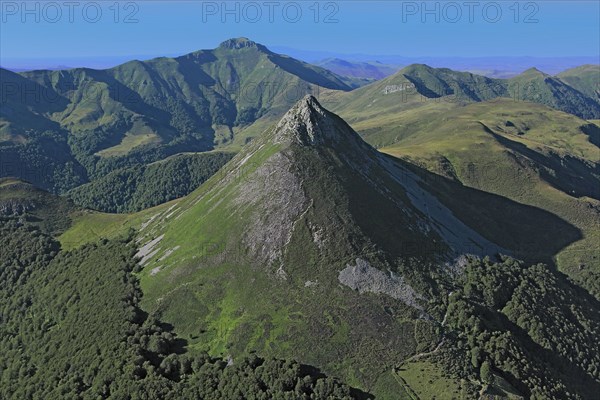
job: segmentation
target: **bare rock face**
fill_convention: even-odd
[[[247,207],[251,209],[250,223],[246,228],[243,238],[244,244],[253,258],[267,265],[272,265],[276,260],[281,258],[285,248],[293,233],[294,223],[306,207],[309,202],[303,190],[301,179],[292,172],[292,164],[290,159],[281,153],[276,153],[254,171],[253,175],[246,180],[240,187],[235,203],[241,207]]]
[[[261,147],[276,144],[281,149],[263,162],[239,184],[238,193],[235,203],[239,208],[251,207],[251,221],[244,232],[243,242],[250,255],[259,262],[271,266],[285,254],[285,249],[292,237],[296,223],[308,209],[312,202],[304,185],[306,180],[312,179],[303,173],[306,169],[301,166],[296,152],[303,147],[313,152],[320,147],[336,148],[342,143],[360,147],[361,138],[342,120],[323,108],[313,96],[306,96],[288,111],[272,131],[247,149],[248,154],[239,159],[239,165],[246,164]],[[321,233],[317,234],[316,241],[327,240]]]
[[[383,294],[402,301],[406,304],[421,310],[422,308],[417,301],[424,299],[411,286],[404,282],[404,279],[391,273],[387,273],[371,266],[368,262],[360,258],[357,258],[354,265],[349,264],[339,273],[338,280],[343,284],[361,293],[366,293]]]

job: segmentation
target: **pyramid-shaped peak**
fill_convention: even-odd
[[[299,109],[305,110],[305,112],[317,113],[322,114],[328,112],[320,104],[316,98],[312,95],[305,95],[296,105],[295,107],[299,107]]]
[[[275,141],[281,143],[293,143],[307,146],[338,142],[343,139],[361,140],[355,132],[339,117],[323,108],[315,97],[311,95],[306,95],[291,108],[284,116],[277,125],[274,132],[275,136]]]

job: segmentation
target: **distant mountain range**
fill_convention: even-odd
[[[435,67],[443,67],[475,73],[494,78],[509,78],[519,74],[529,68],[535,67],[551,75],[555,75],[565,70],[573,68],[586,64],[600,64],[600,56],[543,57],[535,56],[497,56],[463,57],[409,56],[383,54],[338,53],[333,51],[323,51],[305,50],[276,45],[268,47],[273,51],[316,65],[320,65],[334,60],[340,60],[345,63],[358,64],[382,64],[392,66],[397,70],[412,64],[426,64]],[[78,57],[47,59],[25,58],[0,58],[0,68],[8,69],[14,72],[21,72],[40,69],[57,70],[83,67],[98,69],[110,68],[127,62],[132,59],[147,60],[166,55],[172,58],[178,58],[177,54],[138,54],[95,57]]]
[[[213,49],[144,61],[132,60],[108,69],[80,68],[15,72],[0,68],[0,391],[0,399],[224,399],[364,400],[495,399],[577,400],[598,399],[600,385],[600,66],[586,61],[571,68],[543,72],[525,58],[490,72],[484,61],[449,59],[446,67],[410,62],[398,69],[400,59],[329,58],[315,65],[275,52],[246,38],[233,38]]]
[[[315,64],[332,71],[342,76],[353,78],[358,86],[366,85],[374,80],[378,80],[394,74],[404,67],[411,64],[385,64],[379,61],[352,61],[336,58],[329,58],[322,60],[316,61]],[[598,86],[598,64],[576,64],[576,66],[568,69],[546,68],[533,68],[536,70],[543,70],[555,75],[560,78],[569,78],[570,74],[576,75],[587,72],[588,80],[575,88],[593,97],[597,96]],[[536,65],[536,63],[532,63],[521,69],[516,69],[512,71],[504,71],[495,69],[475,68],[466,65],[454,67],[457,70],[485,76],[491,78],[505,79],[515,77],[531,69],[530,65]],[[427,63],[431,66],[441,66],[437,63]],[[442,64],[440,65],[447,68],[447,65]],[[570,83],[576,82],[572,79]]]
[[[365,63],[378,63],[395,66],[397,70],[412,64],[425,64],[435,67],[443,67],[480,74],[485,76],[497,78],[509,78],[519,74],[529,68],[534,67],[553,75],[557,74],[565,70],[586,64],[600,64],[600,56],[556,57],[512,56],[461,57],[407,56],[383,54],[376,55],[370,54],[347,54],[328,51],[319,51],[303,50],[281,46],[271,46],[272,50],[318,65],[332,59],[338,59],[348,63],[354,63],[358,64]]]
[[[376,61],[374,62],[352,62],[337,58],[331,58],[315,62],[315,64],[327,69],[339,75],[352,78],[357,79],[361,86],[369,83],[375,80],[381,79],[393,74],[399,69],[398,66],[385,64]]]

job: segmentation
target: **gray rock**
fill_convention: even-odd
[[[338,278],[339,282],[362,294],[367,293],[384,294],[401,301],[408,305],[416,308],[422,311],[422,308],[417,301],[424,299],[411,286],[404,282],[403,277],[396,276],[392,273],[386,273],[378,269],[373,267],[366,261],[360,258],[356,258],[355,265],[348,264],[344,269],[339,272]]]

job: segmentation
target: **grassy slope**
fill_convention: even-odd
[[[597,251],[600,238],[597,228],[600,222],[598,197],[574,197],[572,191],[582,189],[577,196],[588,193],[583,188],[570,185],[577,182],[580,167],[588,174],[585,186],[592,191],[598,180],[599,149],[589,142],[589,137],[581,127],[589,126],[584,120],[537,105],[510,101],[495,101],[488,103],[478,103],[451,111],[443,110],[436,116],[419,122],[416,115],[406,114],[408,121],[403,123],[404,137],[395,145],[383,148],[382,151],[395,156],[412,160],[437,173],[453,177],[467,185],[549,211],[582,230],[583,238],[559,252],[555,257],[559,268],[582,283],[600,272],[600,259]],[[546,171],[543,166],[552,167],[552,159],[561,160],[562,166]],[[559,174],[555,180],[552,174]],[[592,289],[598,295],[598,288]]]
[[[440,91],[449,80],[436,70],[412,65],[412,71],[406,69],[391,77],[348,93],[328,93],[323,102],[343,117],[371,144],[390,154],[401,157],[408,157],[433,171],[457,178],[465,184],[552,212],[584,231],[584,239],[563,250],[556,259],[563,270],[582,281],[598,273],[600,264],[597,248],[598,200],[583,197],[578,199],[571,196],[574,189],[576,195],[589,194],[597,185],[599,150],[588,141],[597,143],[598,131],[589,124],[575,117],[519,100],[524,98],[561,108],[554,96],[557,90],[573,95],[573,91],[557,80],[535,70],[528,71],[510,81],[494,80],[499,90],[503,85],[519,95],[512,100],[497,98],[481,105],[475,104],[465,107],[471,100],[467,92],[457,95],[433,97],[440,94],[411,88],[408,82],[422,82],[423,86]],[[549,174],[563,172],[557,164],[566,159],[565,169],[570,175],[552,179],[542,167],[545,179],[540,179],[539,162],[554,164]],[[529,157],[528,148],[543,156],[522,164],[523,157],[516,158],[514,154],[524,152]],[[501,143],[490,135],[488,128],[511,141]],[[569,185],[569,181],[585,186],[584,190],[576,185]],[[509,120],[516,125],[510,128],[505,125]],[[600,294],[600,287],[594,287],[593,291]],[[527,128],[524,136],[518,133]],[[467,167],[470,162],[476,167]]]
[[[397,398],[399,392],[411,396],[390,372],[391,366],[417,352],[429,349],[436,343],[437,335],[434,328],[425,336],[417,335],[417,325],[408,310],[381,296],[360,295],[337,285],[335,267],[342,258],[335,251],[328,257],[315,252],[310,233],[305,227],[292,237],[290,248],[296,249],[285,262],[285,269],[291,277],[283,282],[276,275],[265,274],[265,265],[256,265],[248,260],[246,244],[241,247],[243,232],[248,229],[250,208],[233,205],[239,184],[251,178],[258,167],[279,150],[277,146],[269,145],[261,146],[261,142],[250,145],[256,150],[242,169],[236,169],[243,159],[244,153],[222,171],[223,175],[213,178],[191,195],[174,204],[172,209],[163,209],[141,233],[147,240],[165,235],[141,275],[145,294],[144,307],[175,326],[178,333],[186,338],[192,348],[226,356],[253,351],[274,355],[291,354],[348,380],[351,384],[370,390],[384,398]],[[438,181],[441,190],[465,213],[483,217],[490,233],[499,225],[499,232],[505,236],[510,223],[523,231],[521,225],[540,224],[541,217],[551,221],[556,218],[499,197]],[[312,164],[320,172],[312,176],[308,190],[319,190],[321,180],[325,178],[334,194],[337,186],[325,174],[317,159]],[[345,208],[343,197],[336,194],[337,210],[322,205],[307,213],[308,221],[314,221],[314,213],[343,214]],[[421,394],[459,384],[449,379],[427,372],[428,379],[435,379],[436,385]],[[515,217],[503,222],[500,214],[493,216],[485,213],[485,202],[500,210],[513,210]],[[423,391],[427,385],[417,371],[412,385]],[[349,242],[329,243],[330,248],[348,247]],[[385,205],[370,202],[372,209],[385,211]],[[345,236],[347,227],[342,225],[339,230],[340,237]],[[518,240],[527,239],[527,234],[514,233]],[[376,334],[371,330],[373,326],[386,326]],[[358,187],[352,198],[359,198],[362,188]],[[556,226],[547,226],[550,233],[558,232]],[[391,342],[381,343],[381,332]],[[394,317],[380,313],[382,307]],[[267,188],[266,193],[270,202],[272,193]],[[325,205],[329,196],[323,196],[322,200]],[[306,286],[309,280],[318,284]],[[541,238],[540,242],[548,242],[547,238]]]
[[[0,80],[3,89],[0,111],[0,141],[22,142],[27,140],[26,131],[30,129],[38,130],[53,129],[57,124],[51,122],[41,114],[51,113],[65,107],[67,102],[63,99],[54,95],[52,90],[47,90],[42,86],[31,81],[18,74],[8,70],[0,68]],[[32,109],[37,109],[39,113],[32,111]]]
[[[406,67],[395,74],[386,78],[350,92],[324,93],[323,103],[346,120],[366,138],[370,135],[369,142],[378,147],[392,144],[401,139],[402,129],[398,124],[399,120],[398,112],[407,113],[418,109],[421,114],[415,115],[415,119],[429,119],[429,110],[443,107],[442,112],[468,103],[493,99],[497,97],[506,97],[514,100],[535,102],[575,114],[580,114],[588,118],[600,115],[600,109],[588,93],[572,87],[561,80],[547,75],[535,69],[531,69],[511,79],[491,79],[474,74],[416,64]]]
[[[162,224],[166,225],[165,238],[159,247],[163,250],[153,258],[158,259],[166,250],[182,246],[162,262],[153,263],[142,271],[141,278],[144,295],[143,306],[175,326],[179,335],[188,340],[190,349],[198,351],[206,350],[215,355],[240,355],[254,350],[266,355],[295,354],[304,361],[324,366],[338,376],[345,376],[351,383],[364,388],[373,385],[378,376],[391,367],[389,361],[408,357],[414,350],[416,343],[412,318],[391,319],[374,311],[385,305],[390,312],[408,316],[411,312],[394,302],[385,301],[376,307],[380,301],[374,296],[364,296],[337,285],[337,271],[307,273],[319,285],[305,288],[304,281],[283,282],[246,262],[239,249],[229,249],[217,267],[213,265],[212,257],[223,250],[221,245],[232,232],[238,232],[239,216],[231,216],[226,205],[227,194],[223,193],[225,200],[215,212],[209,199],[198,200],[218,183],[218,179],[211,179],[196,192],[177,203],[173,209],[165,205],[133,215],[126,216],[91,213],[76,218],[73,228],[59,239],[64,246],[73,246],[72,238],[85,237],[94,240],[93,236],[116,236],[130,226],[139,227],[144,222],[155,216],[154,222],[140,231],[150,237],[158,234],[148,230],[161,229]],[[382,347],[375,332],[370,332],[366,324],[387,324],[385,337],[396,344],[390,348]],[[350,325],[360,315],[369,316],[360,327]],[[312,240],[310,236],[295,240],[308,241],[294,245],[306,249]],[[182,218],[170,213],[178,209],[187,210]],[[152,274],[156,264],[161,266],[160,272]],[[265,157],[274,150],[266,150]]]
[[[143,145],[158,144],[162,142],[160,138],[155,132],[149,132],[147,133],[133,134],[127,133],[119,144],[102,150],[96,153],[98,155],[102,157],[124,156],[136,147]]]
[[[560,79],[546,74],[534,68],[532,68],[519,75],[506,80],[508,87],[514,98],[523,101],[530,101],[542,104],[585,118],[598,118],[600,115],[600,104],[598,104],[596,96],[589,96],[589,89],[583,92],[572,86]]]
[[[437,399],[441,400],[466,399],[465,395],[459,382],[447,375],[437,366],[429,362],[415,361],[402,366],[393,373],[393,377],[402,385],[407,385],[417,399]]]
[[[371,144],[376,147],[387,146],[402,140],[406,124],[422,123],[438,112],[450,110],[470,102],[502,95],[509,95],[503,81],[482,77],[468,73],[463,73],[442,69],[436,69],[423,65],[412,65],[389,77],[350,92],[324,92],[322,98],[323,104],[341,116]]]
[[[178,200],[174,200],[155,207],[150,208],[137,213],[127,214],[119,214],[105,213],[87,210],[80,210],[73,213],[71,226],[57,238],[60,242],[62,248],[67,250],[77,248],[85,244],[94,243],[102,238],[107,238],[111,239],[116,238],[124,234],[131,228],[136,229],[140,229],[143,223],[152,216],[156,215],[172,206]]]
[[[584,65],[564,71],[557,75],[557,77],[576,89],[594,99],[600,103],[600,65]]]
[[[2,79],[24,81],[29,85],[37,85],[60,101],[50,111],[45,104],[33,104],[33,111],[48,119],[47,126],[53,121],[72,134],[91,135],[110,131],[111,137],[95,152],[103,157],[123,155],[139,145],[167,143],[181,133],[192,134],[210,147],[217,125],[244,127],[267,113],[284,113],[298,98],[307,93],[318,92],[320,88],[348,90],[348,86],[336,75],[324,69],[273,53],[263,46],[245,40],[249,45],[236,47],[236,40],[225,42],[215,50],[203,50],[175,58],[159,58],[146,61],[132,61],[107,70],[96,70],[81,68],[62,71],[30,71],[18,75],[3,71]],[[21,120],[13,121],[7,116],[12,125],[21,124]]]
[[[303,295],[291,288],[280,291],[268,280],[262,280],[250,269],[235,265],[238,257],[233,252],[233,261],[225,263],[215,269],[204,268],[202,274],[195,273],[193,265],[200,265],[214,253],[214,244],[219,242],[202,235],[198,223],[206,224],[211,235],[227,230],[228,214],[219,215],[216,219],[206,219],[202,207],[189,221],[195,222],[187,228],[180,226],[172,231],[172,242],[167,237],[161,247],[164,251],[181,242],[190,244],[197,242],[192,253],[174,252],[180,263],[188,257],[198,257],[180,272],[186,281],[186,285],[177,285],[175,279],[182,279],[172,273],[166,281],[151,274],[151,269],[145,269],[143,283],[149,293],[168,293],[165,297],[151,294],[146,305],[163,311],[165,319],[173,322],[197,349],[211,347],[212,351],[226,354],[253,349],[269,349],[274,354],[297,350],[286,344],[288,335],[311,335],[293,318],[307,318],[306,314],[297,308],[283,309],[275,307],[275,300],[286,296],[296,302],[304,301]],[[512,157],[506,155],[506,148],[490,135],[490,130],[517,143],[521,143],[541,154],[548,152],[568,153],[593,160],[597,150],[587,144],[587,136],[573,128],[574,121],[581,125],[581,120],[561,114],[563,118],[557,120],[554,112],[541,107],[534,113],[522,112],[523,103],[494,102],[494,112],[486,111],[484,105],[474,105],[464,108],[452,104],[442,112],[465,113],[461,126],[453,126],[449,121],[455,114],[445,115],[445,122],[427,120],[429,133],[442,126],[442,136],[433,134],[422,138],[409,134],[404,137],[408,154],[400,153],[402,146],[396,146],[397,155],[409,155],[436,171],[448,174],[451,170],[446,163],[440,163],[440,153],[454,166],[460,166],[462,160],[472,157],[475,165],[484,166],[501,164],[506,166],[508,174],[496,170],[490,180],[489,171],[471,171],[458,168],[456,176],[472,187],[487,181],[491,186],[483,189],[505,196],[552,211],[562,209],[572,215],[561,215],[564,219],[577,225],[588,223],[593,227],[597,217],[587,204],[597,206],[593,200],[576,200],[533,175],[520,173]],[[328,364],[333,371],[348,371],[350,382],[364,387],[362,382],[373,379],[361,375],[347,365]],[[589,255],[589,243],[596,243],[590,229],[584,227],[585,239],[576,244],[584,255]],[[322,292],[318,292],[313,296],[319,301],[306,307],[319,307],[319,302],[335,303]],[[255,284],[256,292],[265,296],[258,299],[244,290],[249,280]],[[344,326],[334,324],[340,314],[338,310],[333,317],[332,332],[338,332],[343,338]],[[439,102],[429,105],[432,116],[447,104]],[[196,312],[184,314],[175,311],[182,303]],[[322,364],[324,355],[315,355],[315,364]],[[579,278],[587,272],[567,271]],[[235,348],[242,342],[250,343],[248,348]],[[568,262],[559,261],[559,265],[574,265],[571,258]],[[376,385],[389,387],[389,382],[378,381]],[[171,266],[170,258],[166,258],[165,272]],[[528,127],[524,135],[519,135],[517,130]],[[473,136],[463,141],[465,130]],[[330,318],[325,315],[322,321],[326,327]],[[299,348],[311,346],[310,342],[299,344]],[[164,219],[170,213],[161,208]],[[516,126],[506,126],[507,119]],[[140,224],[144,218],[138,218],[135,223]],[[520,186],[514,181],[522,178]],[[592,259],[588,265],[595,266]],[[338,305],[341,309],[348,303]],[[418,124],[417,113],[414,122]],[[132,224],[134,219],[127,217]],[[119,225],[114,221],[111,226]]]
[[[170,202],[133,214],[111,214],[79,209],[66,199],[36,188],[31,185],[15,179],[0,179],[0,207],[6,215],[13,216],[15,212],[33,225],[37,225],[44,231],[57,236],[62,249],[69,250],[88,244],[97,242],[100,238],[109,238],[113,239],[127,233],[130,228],[139,229],[142,223],[151,216],[171,206],[175,202]]]

